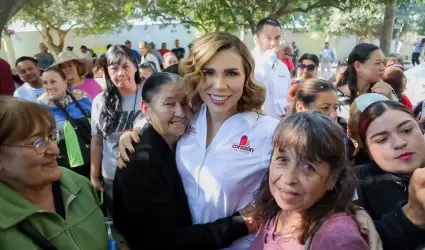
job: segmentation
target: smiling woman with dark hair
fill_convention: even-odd
[[[57,127],[61,135],[61,139],[59,143],[60,154],[57,161],[60,166],[70,168],[74,171],[90,179],[90,145],[91,137],[90,120],[92,103],[87,93],[83,91],[70,88],[67,85],[66,75],[59,68],[50,68],[45,70],[42,76],[43,84],[46,92],[38,98],[39,103],[45,106],[51,110],[55,117]]]
[[[304,80],[312,78],[314,78],[317,76],[317,72],[319,65],[319,58],[314,54],[310,54],[306,53],[301,56],[298,63],[297,78],[297,79]]]
[[[115,174],[118,140],[120,136],[125,130],[132,129],[134,120],[141,112],[140,104],[142,88],[140,87],[141,81],[136,59],[132,54],[131,50],[125,46],[112,46],[105,55],[104,70],[106,82],[106,90],[93,100],[91,127],[92,134],[91,149],[91,180],[96,189],[105,191],[104,198],[108,216],[112,215],[112,193],[113,181]],[[102,173],[103,179],[103,187],[100,181],[100,173]]]
[[[255,211],[254,218],[260,221],[263,225],[250,250],[307,249],[324,249],[365,250],[370,248],[363,238],[352,216],[354,207],[351,201],[355,186],[355,180],[344,149],[344,134],[341,128],[333,121],[318,111],[297,113],[283,120],[276,129],[273,136],[273,152],[268,170],[260,187],[255,196]]]

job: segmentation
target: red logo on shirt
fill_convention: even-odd
[[[241,151],[249,152],[253,153],[254,152],[254,148],[250,147],[250,141],[246,135],[243,135],[240,140],[239,143],[233,143],[232,147],[234,150]]]

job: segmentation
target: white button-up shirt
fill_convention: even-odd
[[[272,50],[267,50],[262,56],[258,48],[256,48],[252,51],[252,55],[255,61],[255,69],[254,74],[255,80],[266,88],[266,98],[263,109],[266,114],[280,120],[280,116],[285,114],[284,108],[289,105],[288,98],[288,93],[291,86],[291,75],[286,65],[282,61],[277,58],[277,54]]]
[[[253,195],[259,187],[268,167],[272,151],[272,135],[279,121],[268,116],[258,114],[254,112],[247,112],[233,115],[224,122],[210,144],[206,148],[207,128],[207,108],[204,104],[199,113],[191,118],[190,124],[185,135],[180,138],[177,145],[176,158],[177,166],[183,182],[194,224],[205,224],[229,216],[253,203]],[[229,249],[248,249],[252,242],[253,235],[236,240]]]

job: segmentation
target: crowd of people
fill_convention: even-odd
[[[137,52],[128,40],[122,45],[109,45],[106,53],[97,59],[77,56],[69,49],[61,53],[56,61],[51,62],[46,50],[35,57],[21,57],[14,63],[21,82],[15,90],[11,67],[0,62],[2,95],[0,101],[0,234],[1,249],[222,249],[278,250],[285,249],[415,250],[425,246],[425,143],[422,107],[425,92],[420,90],[418,73],[425,71],[424,63],[406,71],[403,60],[397,54],[386,57],[377,45],[365,43],[356,45],[346,60],[338,63],[335,75],[328,79],[318,78],[318,68],[328,71],[337,58],[327,43],[319,55],[299,53],[297,45],[281,45],[282,29],[278,20],[266,17],[257,24],[254,37],[256,45],[252,52],[237,36],[224,32],[208,33],[195,40],[187,58],[177,39],[171,52],[164,43],[159,51],[150,43],[141,41]],[[114,238],[121,245],[111,246],[110,223],[117,229]]]

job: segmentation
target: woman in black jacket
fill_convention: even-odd
[[[412,113],[406,106],[394,101],[381,101],[370,105],[362,113],[359,120],[359,138],[374,160],[371,164],[356,166],[355,170],[359,181],[359,186],[357,192],[360,205],[369,212],[374,221],[385,250],[414,250],[425,244],[425,142],[419,125]]]
[[[244,219],[239,213],[204,225],[192,225],[192,220],[188,203],[181,178],[177,169],[175,158],[175,148],[178,138],[185,133],[188,122],[189,109],[184,92],[178,82],[178,76],[170,73],[155,73],[144,82],[142,93],[142,109],[148,122],[142,130],[143,135],[140,142],[134,145],[135,153],[131,154],[130,160],[126,168],[116,170],[114,185],[114,224],[133,250],[142,249],[219,249],[229,246],[235,240],[248,234],[248,227]]]

